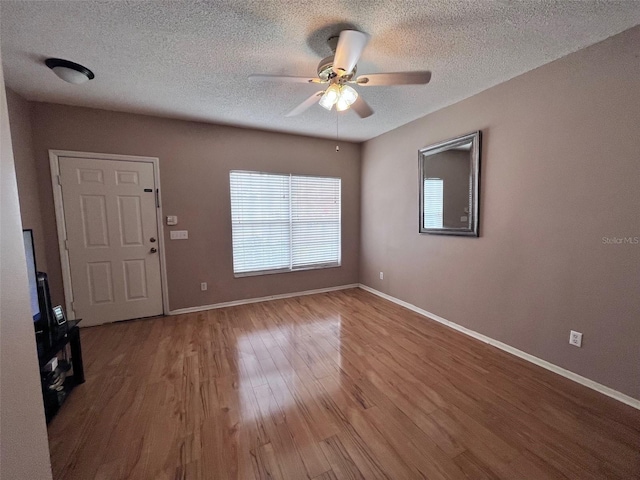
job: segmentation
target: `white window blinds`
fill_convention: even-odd
[[[341,180],[337,178],[269,174],[256,172],[230,171],[230,184],[234,274],[262,273],[334,266],[340,265],[340,194]]]
[[[424,187],[423,212],[424,216],[423,220],[424,224],[424,228],[443,228],[443,180],[438,178],[424,178]]]

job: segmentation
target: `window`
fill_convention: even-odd
[[[240,276],[248,274],[283,272],[340,265],[341,243],[340,219],[341,213],[341,178],[285,175],[240,171],[230,171],[230,185],[234,274]]]
[[[423,222],[424,228],[443,228],[443,180],[438,178],[424,178],[424,217]]]

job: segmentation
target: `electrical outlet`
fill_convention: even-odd
[[[208,287],[206,282],[202,282],[200,285],[201,291],[206,291]]]
[[[384,275],[383,272],[380,272],[379,275],[380,280],[383,280],[384,279]]]
[[[581,347],[582,339],[582,333],[575,331],[570,331],[570,336],[569,343],[577,347]]]

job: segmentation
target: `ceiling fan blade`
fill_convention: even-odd
[[[379,86],[402,85],[420,85],[429,83],[431,76],[431,72],[427,71],[417,71],[413,72],[383,73],[363,75],[357,77],[356,82],[358,85],[367,86]]]
[[[248,78],[253,81],[270,81],[290,83],[324,83],[318,78],[303,77],[293,76],[269,75],[258,74],[251,74]]]
[[[324,91],[320,91],[315,93],[285,115],[287,117],[292,117],[300,114],[305,111],[309,108],[314,104],[318,102]]]
[[[358,96],[357,100],[351,105],[351,109],[352,109],[362,118],[366,118],[372,115],[374,112],[368,104],[362,97],[363,96]]]
[[[370,36],[362,32],[351,30],[343,30],[340,34],[335,54],[332,68],[335,73],[340,76],[351,73],[358,61],[363,51],[369,40]]]

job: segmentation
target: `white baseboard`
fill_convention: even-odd
[[[582,376],[508,345],[450,321],[444,318],[429,312],[414,305],[374,289],[361,283],[359,287],[366,291],[397,304],[444,325],[523,359],[592,389],[628,405],[640,410],[640,400],[634,398]]]
[[[328,292],[360,287],[360,284],[351,284],[318,289],[282,294],[255,298],[245,299],[201,306],[183,308],[169,311],[169,315],[175,315],[191,313],[214,309],[229,307],[261,302],[288,298],[309,295],[324,293]]]

